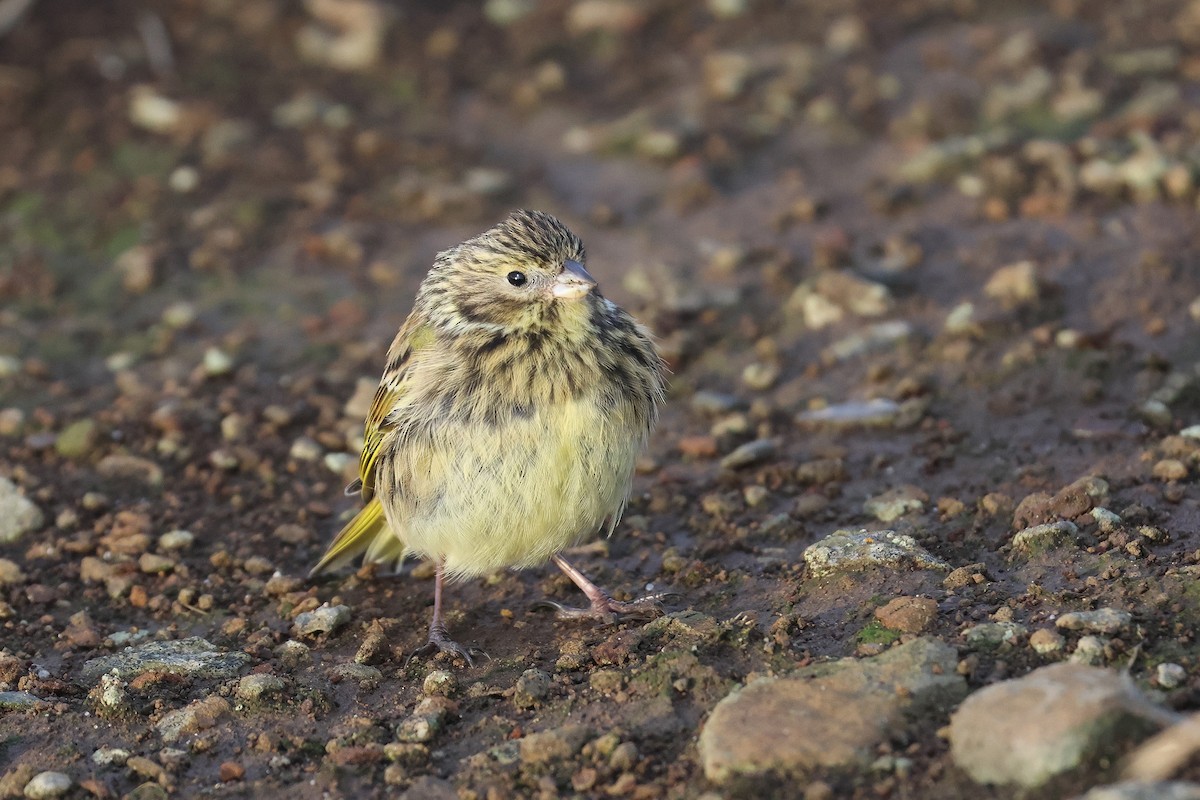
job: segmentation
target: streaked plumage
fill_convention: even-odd
[[[584,267],[584,244],[553,216],[522,210],[482,235],[439,254],[418,292],[414,309],[389,348],[386,368],[367,419],[359,482],[366,505],[338,535],[313,572],[341,565],[362,554],[368,561],[397,562],[410,553],[433,560],[439,565],[438,598],[442,575],[465,577],[544,563],[563,550],[607,525],[609,533],[616,526],[628,495],[634,463],[654,424],[664,388],[662,364],[648,334],[623,310],[600,295]],[[606,606],[583,582],[596,614],[620,610],[610,599]],[[431,632],[432,644],[465,655],[463,649]]]

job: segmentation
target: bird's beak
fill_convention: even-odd
[[[568,299],[578,299],[584,297],[596,287],[597,282],[578,261],[566,260],[563,268],[552,285],[551,292],[555,298]]]

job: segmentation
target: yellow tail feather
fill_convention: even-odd
[[[321,559],[309,573],[310,578],[328,569],[335,569],[350,562],[363,553],[367,553],[370,561],[402,561],[405,550],[403,542],[390,531],[379,498],[373,498],[336,536]]]

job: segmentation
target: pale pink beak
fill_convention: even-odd
[[[552,285],[551,290],[552,295],[557,298],[574,300],[584,297],[597,286],[597,282],[578,261],[566,260],[563,268]]]

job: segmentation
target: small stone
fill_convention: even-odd
[[[1180,460],[1172,458],[1163,459],[1154,464],[1152,471],[1153,478],[1163,481],[1179,481],[1186,480],[1189,474],[1187,466]]]
[[[96,446],[99,432],[97,424],[92,419],[84,419],[72,423],[62,430],[55,441],[55,451],[64,458],[73,459],[80,459],[89,454]]]
[[[97,473],[105,479],[122,482],[127,481],[138,482],[151,487],[156,488],[162,485],[164,478],[162,469],[156,463],[145,458],[125,454],[115,453],[107,456],[100,460],[96,467]]]
[[[748,388],[759,391],[764,391],[771,388],[779,378],[780,368],[776,363],[764,363],[756,362],[746,366],[742,373],[742,381]]]
[[[70,776],[60,772],[50,771],[44,771],[34,776],[24,787],[24,796],[30,800],[46,800],[63,796],[73,788],[73,781]]]
[[[867,401],[854,401],[832,405],[819,409],[802,412],[796,416],[796,422],[801,425],[839,430],[856,427],[887,427],[893,425],[900,412],[900,404],[884,397]]]
[[[360,689],[367,690],[377,687],[383,679],[383,673],[376,667],[355,662],[336,664],[330,671],[330,676],[336,682],[351,681],[357,684]]]
[[[937,612],[937,603],[930,598],[912,597],[896,597],[883,606],[875,610],[874,615],[884,626],[892,630],[909,633],[919,633],[928,629],[936,618]]]
[[[1118,531],[1124,522],[1120,516],[1105,508],[1099,506],[1092,509],[1091,514],[1098,525],[1101,532],[1109,534]]]
[[[176,564],[174,560],[168,557],[151,553],[143,553],[139,558],[138,565],[141,572],[149,574],[159,574],[168,572],[174,569]]]
[[[1028,788],[1039,787],[1058,775],[1095,763],[1116,745],[1143,737],[1155,728],[1149,720],[1157,710],[1116,672],[1074,664],[1056,664],[1038,669],[1023,677],[994,684],[971,694],[951,717],[949,736],[953,761],[979,783],[1015,784]]]
[[[704,415],[712,417],[732,412],[743,406],[742,401],[734,395],[702,390],[693,394],[690,403],[692,410]]]
[[[1030,647],[1036,652],[1043,655],[1061,651],[1065,645],[1065,640],[1063,636],[1053,629],[1045,628],[1040,628],[1032,633],[1029,638]]]
[[[513,701],[518,708],[526,709],[536,707],[546,698],[552,685],[552,678],[548,673],[537,669],[528,669],[518,679],[514,688]]]
[[[1158,685],[1163,688],[1169,690],[1182,686],[1187,679],[1187,672],[1185,668],[1177,663],[1160,663],[1156,668],[1155,679]]]
[[[1128,611],[1105,607],[1093,610],[1063,613],[1056,621],[1056,626],[1064,630],[1079,631],[1112,635],[1126,630],[1132,624],[1132,616]]]
[[[1014,551],[1031,555],[1043,553],[1061,546],[1073,544],[1078,533],[1078,528],[1074,523],[1064,520],[1051,523],[1047,523],[1026,528],[1015,534],[1012,540],[1012,547]]]
[[[966,693],[965,680],[954,672],[958,657],[955,649],[935,639],[917,638],[871,659],[848,658],[803,668],[786,678],[761,678],[733,691],[716,705],[700,736],[699,750],[706,778],[721,785],[738,777],[867,766],[878,756],[877,748],[915,715],[949,707]]]
[[[0,558],[0,587],[11,586],[23,583],[26,577],[20,567],[14,562],[8,559]]]
[[[740,446],[723,458],[720,463],[722,468],[730,470],[738,469],[756,464],[774,457],[778,449],[778,443],[772,439],[759,439],[747,443]]]
[[[1019,638],[1025,635],[1027,629],[1022,624],[1011,622],[985,622],[970,627],[963,631],[963,635],[968,645],[978,648],[991,648],[1012,643]]]
[[[293,442],[289,451],[289,456],[295,460],[304,461],[315,461],[321,457],[323,453],[323,449],[320,444],[311,438],[307,437],[300,437]]]
[[[236,689],[236,696],[241,700],[252,703],[261,701],[267,696],[282,693],[286,685],[282,678],[268,673],[246,675],[241,678]]]
[[[1035,266],[1032,261],[1023,261],[1000,268],[995,271],[984,287],[985,294],[998,300],[1008,308],[1037,301],[1040,293],[1040,288]]]
[[[158,545],[160,549],[168,552],[184,550],[190,548],[194,541],[194,536],[190,531],[179,529],[163,533],[158,540]]]
[[[445,670],[433,670],[425,677],[422,687],[425,694],[431,696],[449,696],[457,692],[458,684],[453,673]]]
[[[326,604],[313,611],[299,614],[296,618],[294,625],[294,630],[301,635],[315,635],[321,633],[332,633],[349,622],[351,618],[351,612],[348,606],[340,605],[331,607]]]
[[[980,562],[956,568],[949,573],[943,581],[943,586],[948,589],[958,589],[983,583],[987,580],[986,573],[986,566]]]
[[[1105,650],[1106,646],[1106,640],[1094,635],[1085,635],[1080,638],[1069,658],[1070,663],[1082,665],[1097,666],[1103,665],[1106,660]]]
[[[91,761],[98,766],[124,766],[131,755],[130,751],[122,748],[108,747],[102,747],[93,752],[91,757]]]
[[[216,347],[210,347],[204,352],[202,367],[205,374],[210,377],[222,376],[232,372],[234,365],[234,359],[224,351]]]
[[[26,533],[39,529],[44,523],[44,515],[36,505],[21,494],[15,485],[7,479],[0,477],[0,544],[7,544],[15,542]]]
[[[845,476],[845,470],[844,461],[839,458],[823,458],[801,463],[797,467],[795,473],[796,480],[801,484],[819,486],[844,480]]]
[[[129,648],[122,652],[90,660],[84,663],[81,673],[85,679],[94,680],[107,673],[114,672],[118,677],[129,679],[151,671],[206,678],[228,679],[235,676],[251,657],[246,653],[221,651],[204,639],[196,637],[175,641],[155,641]]]
[[[156,726],[163,741],[167,743],[173,743],[185,735],[214,727],[219,721],[230,714],[232,710],[227,700],[218,696],[212,696],[196,701],[183,708],[169,712],[160,719]]]
[[[1075,800],[1200,800],[1200,784],[1178,781],[1140,781],[1134,780],[1093,788]]]
[[[245,775],[245,769],[240,763],[229,761],[225,761],[220,764],[218,772],[218,776],[220,781],[225,783],[242,780]]]
[[[519,740],[520,762],[527,764],[546,764],[564,761],[575,756],[591,736],[589,729],[581,724],[569,723],[560,727],[530,734]]]
[[[924,511],[925,505],[929,498],[927,494],[918,488],[910,486],[905,486],[888,490],[878,496],[868,499],[864,504],[864,512],[885,523],[890,523],[909,513],[919,513]]]
[[[949,572],[950,565],[926,551],[910,536],[889,530],[875,532],[840,529],[806,548],[803,557],[810,573],[814,577],[879,568],[929,569]]]
[[[180,125],[183,118],[183,108],[178,102],[162,95],[148,85],[133,86],[130,97],[129,112],[130,119],[135,125],[156,134],[165,134],[173,132]]]
[[[0,710],[7,711],[19,711],[38,707],[44,705],[44,701],[29,692],[21,691],[0,691]]]

